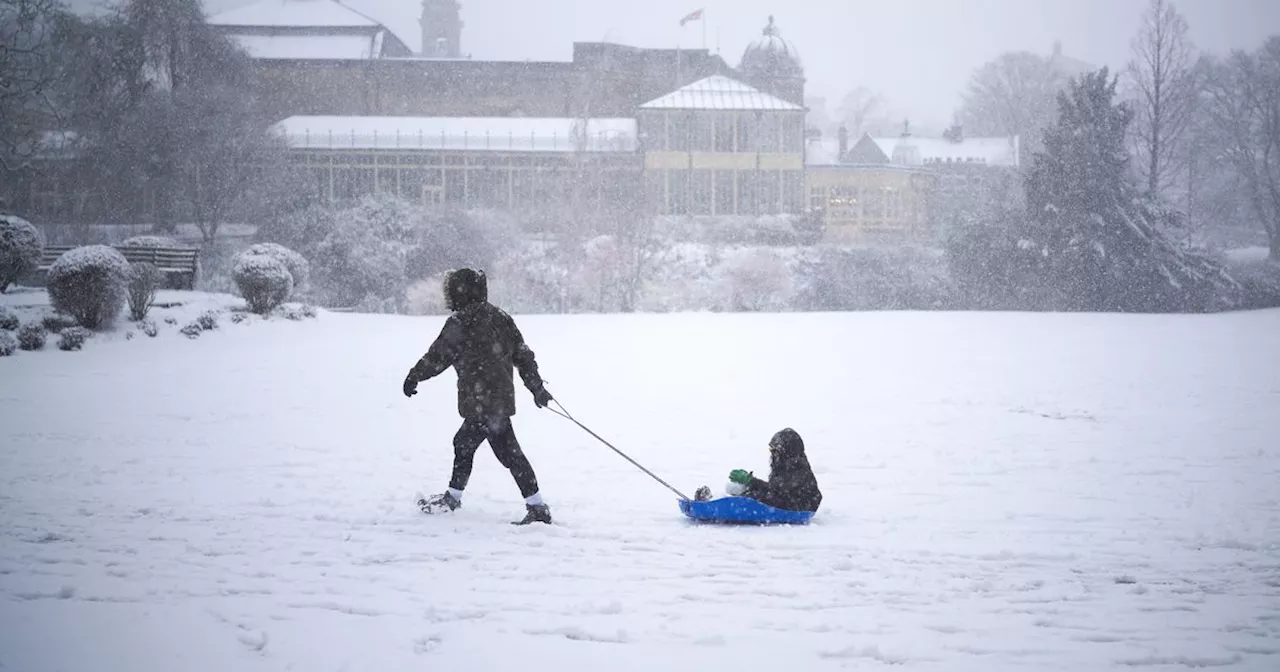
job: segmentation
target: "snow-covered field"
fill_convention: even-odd
[[[784,425],[804,434],[826,500],[813,525],[799,528],[723,528],[688,524],[670,493],[566,420],[536,409],[522,389],[516,426],[558,521],[555,526],[511,527],[523,511],[514,483],[483,447],[462,511],[428,518],[412,507],[412,494],[445,486],[456,425],[452,372],[423,385],[412,400],[401,396],[402,376],[437,332],[442,319],[326,314],[315,320],[228,326],[191,341],[171,332],[154,339],[97,339],[80,352],[19,353],[0,362],[0,667],[24,672],[296,670],[797,670],[903,668],[936,670],[1185,668],[1207,666],[1274,672],[1280,664],[1280,310],[1208,316],[949,314],[632,315],[518,318],[554,392],[579,419],[689,494],[704,482],[719,491],[730,468],[767,471],[766,440]]]

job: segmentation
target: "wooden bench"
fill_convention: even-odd
[[[198,273],[199,265],[199,248],[191,247],[134,247],[113,245],[130,263],[149,262],[156,266],[166,277],[165,288],[193,290]],[[76,246],[46,246],[36,271],[36,283],[43,284],[47,276],[48,270],[59,257]]]

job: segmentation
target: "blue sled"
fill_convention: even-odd
[[[814,512],[785,510],[772,507],[747,497],[723,497],[718,499],[703,501],[683,499],[678,501],[681,511],[688,517],[698,521],[719,523],[761,525],[794,524],[806,524],[810,522]]]

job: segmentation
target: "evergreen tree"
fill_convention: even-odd
[[[1129,108],[1115,103],[1116,81],[1105,68],[1072,81],[1068,90],[1058,95],[1058,122],[1044,133],[1044,150],[1035,154],[1026,187],[1032,236],[1046,257],[1043,279],[1056,298],[1056,308],[1074,310],[1131,311],[1173,311],[1207,309],[1222,301],[1233,301],[1240,287],[1216,264],[1196,252],[1179,248],[1163,232],[1176,219],[1176,214],[1159,209],[1132,181],[1125,140],[1133,114]]]

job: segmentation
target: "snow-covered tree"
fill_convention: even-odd
[[[1268,235],[1270,246],[1270,259],[1280,262],[1280,36],[1272,36],[1255,52],[1236,51],[1223,61],[1215,63],[1208,84],[1208,106],[1215,137],[1230,163],[1241,179],[1254,215]]]
[[[37,152],[41,132],[48,129],[48,122],[54,115],[51,93],[57,83],[56,52],[54,36],[62,8],[58,0],[0,0],[0,167],[17,171]]]
[[[27,221],[14,215],[0,213],[0,293],[4,293],[8,286],[36,268],[43,252],[43,241],[39,231]]]
[[[74,248],[64,253],[50,266],[46,286],[51,301],[55,309],[74,316],[81,326],[91,329],[109,325],[119,314],[127,299],[130,265],[123,255],[113,248],[105,245],[91,245]]]
[[[293,278],[285,264],[274,256],[251,254],[240,254],[236,259],[233,269],[233,278],[242,297],[246,299],[250,310],[259,314],[266,314],[288,299],[293,289]]]
[[[1186,167],[1188,159],[1186,142],[1188,129],[1192,122],[1200,83],[1197,77],[1195,50],[1188,36],[1188,24],[1170,0],[1150,0],[1141,27],[1132,44],[1133,57],[1126,68],[1126,85],[1134,113],[1133,126],[1133,146],[1138,160],[1136,167],[1145,185],[1147,194],[1154,197],[1163,193]]]
[[[1154,206],[1131,179],[1126,139],[1133,114],[1129,108],[1115,103],[1116,81],[1105,68],[1074,80],[1068,90],[1059,95],[1058,123],[1044,133],[1044,150],[1035,155],[1026,186],[1032,238],[1046,258],[1047,281],[1064,309],[1128,311],[1173,310],[1210,306],[1218,297],[1229,297],[1240,288],[1222,269],[1204,256],[1177,247],[1164,232],[1173,215]]]
[[[1003,54],[982,66],[973,74],[963,95],[962,104],[957,116],[966,134],[973,136],[996,135],[1020,135],[1023,158],[1031,155],[1039,148],[1041,131],[1053,123],[1056,113],[1056,96],[1066,84],[1066,79],[1048,58],[1029,52],[1012,52]]]

